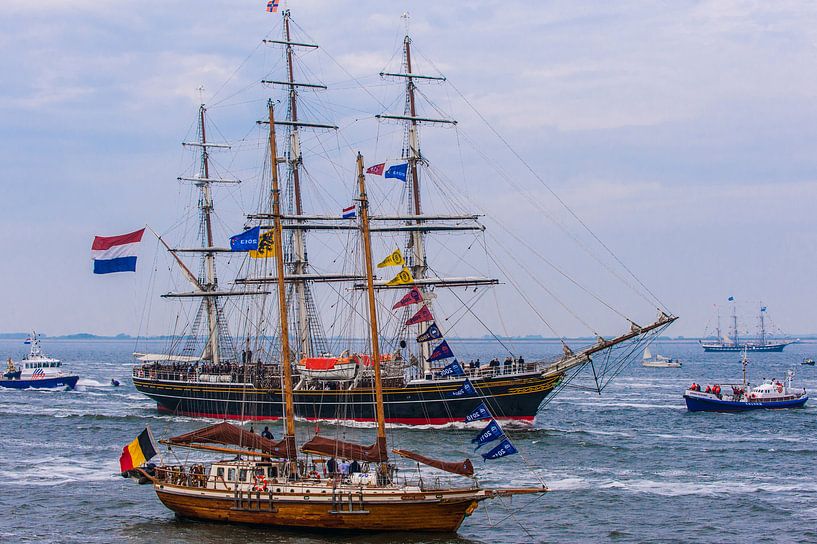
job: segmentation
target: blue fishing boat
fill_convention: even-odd
[[[61,360],[48,357],[42,352],[38,336],[34,331],[27,341],[31,346],[28,356],[20,362],[19,367],[15,365],[10,357],[7,362],[7,368],[0,380],[0,387],[20,389],[35,388],[41,389],[50,388],[63,388],[74,389],[80,376],[64,373]]]
[[[758,386],[751,389],[747,375],[747,359],[745,351],[742,358],[743,372],[743,382],[739,384],[723,384],[723,387],[731,387],[731,393],[723,391],[721,384],[707,385],[704,390],[699,384],[694,383],[684,392],[684,398],[689,411],[709,411],[730,412],[765,409],[800,408],[806,404],[808,397],[806,390],[792,387],[792,381],[795,375],[794,370],[789,370],[784,383],[774,379],[768,379]]]

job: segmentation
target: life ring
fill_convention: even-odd
[[[307,478],[317,480],[319,481],[321,478],[320,474],[315,470],[311,470],[307,475]]]
[[[782,393],[783,391],[783,387],[782,385],[778,385],[778,389],[777,387],[778,393]]]
[[[254,484],[251,490],[257,492],[261,491],[266,492],[268,488],[268,483],[266,479],[263,475],[256,475],[254,478]]]

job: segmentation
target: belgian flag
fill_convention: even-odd
[[[131,470],[142,465],[155,456],[158,452],[158,446],[153,438],[152,434],[147,427],[132,442],[124,447],[120,459],[120,468],[123,473]]]

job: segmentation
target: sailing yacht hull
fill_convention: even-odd
[[[463,384],[457,381],[439,381],[411,383],[401,387],[384,387],[384,406],[387,423],[409,425],[443,425],[462,421],[482,400],[486,401],[497,419],[531,424],[542,402],[560,382],[562,375],[544,377],[539,374],[498,376],[473,382],[479,393],[478,397],[456,398],[451,395]],[[230,383],[214,383],[153,379],[134,376],[133,381],[137,390],[156,401],[158,410],[179,415],[225,419],[275,420],[282,417],[282,390],[258,388],[252,384]],[[374,394],[370,388],[336,390],[296,390],[294,396],[296,417],[309,420],[372,422],[376,417],[373,400]]]
[[[479,501],[488,498],[476,491],[470,491],[405,494],[396,493],[389,497],[370,500],[367,496],[361,503],[357,491],[351,502],[344,500],[332,503],[330,495],[276,494],[259,493],[256,500],[237,500],[229,493],[222,493],[158,484],[153,486],[161,502],[180,517],[206,521],[287,527],[355,531],[385,531],[456,532],[466,517],[476,509]]]

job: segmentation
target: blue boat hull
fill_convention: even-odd
[[[684,395],[688,410],[694,412],[700,411],[719,412],[733,412],[746,411],[758,409],[769,409],[802,408],[806,403],[809,397],[805,394],[800,398],[782,401],[766,401],[744,402],[727,400],[711,399],[706,399]]]
[[[63,376],[59,377],[38,379],[18,379],[12,380],[4,379],[0,380],[0,387],[19,389],[38,388],[65,388],[74,389],[78,381],[79,376]]]

